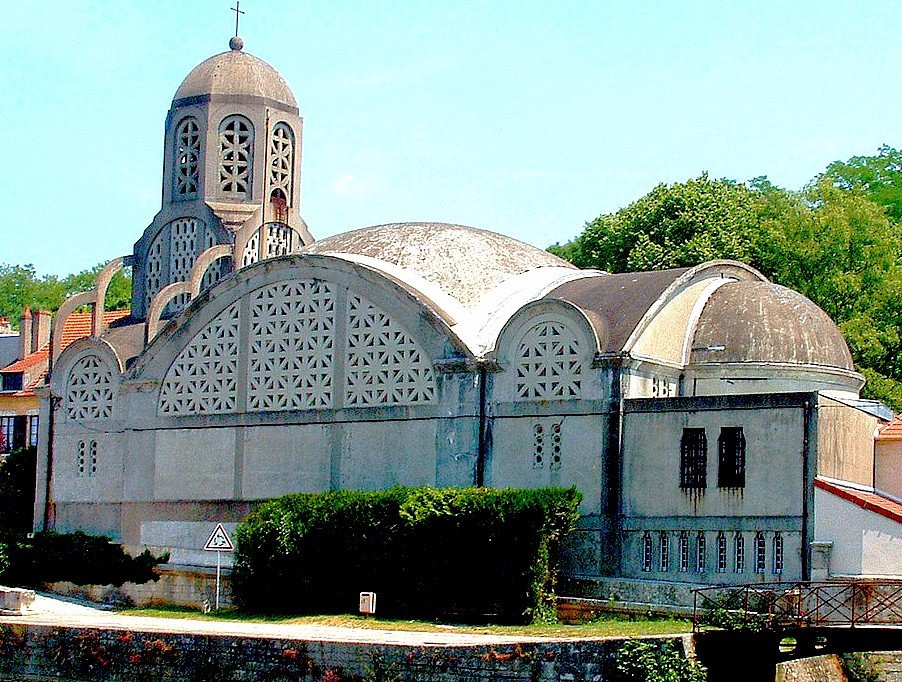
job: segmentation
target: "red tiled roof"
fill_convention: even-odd
[[[902,440],[902,415],[896,417],[891,421],[889,423],[878,429],[877,439]]]
[[[815,478],[815,486],[850,502],[866,510],[893,520],[902,524],[902,505],[890,499],[872,492],[867,492],[830,483],[819,478]]]
[[[28,385],[21,390],[7,395],[15,397],[26,397],[33,396],[35,387],[42,383],[47,373],[47,366],[49,358],[49,342],[36,351],[4,368],[0,369],[0,372],[25,372],[33,368],[39,367],[43,364],[43,368],[30,377]],[[63,328],[61,342],[62,350],[78,339],[89,336],[91,332],[91,312],[72,314],[67,318]],[[105,311],[103,317],[105,325],[109,325],[130,315],[130,310],[116,310],[114,311]]]

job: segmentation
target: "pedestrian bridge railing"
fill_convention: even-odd
[[[702,588],[694,590],[693,622],[695,631],[706,624],[735,629],[778,629],[822,627],[902,626],[902,579],[855,579],[820,582],[796,582],[762,583],[723,587]]]

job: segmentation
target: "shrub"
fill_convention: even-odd
[[[839,656],[842,669],[846,676],[849,682],[879,682],[882,678],[880,666],[874,662],[870,660],[862,653],[855,652],[853,653],[844,653]]]
[[[0,509],[4,510],[0,518],[0,530],[25,534],[31,531],[34,511],[36,468],[36,448],[30,447],[12,451],[0,465]]]
[[[560,541],[576,522],[581,494],[575,489],[548,488],[531,490],[396,488],[377,492],[344,491],[290,495],[268,502],[250,514],[236,530],[237,549],[232,585],[234,599],[245,609],[260,611],[321,612],[351,612],[356,610],[359,591],[377,591],[379,614],[397,617],[472,619],[492,619],[504,622],[530,622],[553,616],[556,569]]]
[[[705,667],[693,661],[688,660],[670,641],[662,643],[646,640],[630,640],[623,644],[618,650],[615,656],[615,664],[617,672],[616,679],[625,682],[706,682],[707,672]]]
[[[168,560],[168,555],[156,557],[146,550],[136,557],[129,556],[120,545],[103,536],[94,536],[79,532],[67,534],[63,533],[44,532],[36,534],[33,538],[7,538],[4,544],[8,559],[7,565],[0,578],[4,583],[25,587],[39,587],[44,583],[67,581],[79,584],[93,584],[121,586],[124,582],[141,583],[159,579],[153,567]]]

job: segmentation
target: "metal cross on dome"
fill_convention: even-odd
[[[240,10],[240,0],[236,0],[236,6],[229,9],[237,14],[236,15],[235,36],[237,37],[239,34],[239,23],[240,15],[245,14],[245,12]]]

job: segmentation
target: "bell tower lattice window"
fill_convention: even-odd
[[[580,397],[582,377],[582,354],[579,341],[576,335],[561,322],[547,321],[533,326],[524,336],[518,347],[517,364],[516,395],[518,400],[562,400]]]
[[[269,181],[271,194],[276,190],[281,190],[283,199],[290,205],[292,201],[292,186],[294,138],[291,128],[285,122],[279,122],[274,127],[271,135],[269,152],[270,156]]]
[[[87,355],[76,362],[69,372],[65,400],[66,417],[71,420],[80,420],[106,419],[112,416],[114,398],[112,373],[107,363],[98,355]]]
[[[233,115],[224,119],[219,127],[220,149],[220,159],[219,176],[220,190],[226,194],[250,196],[251,190],[253,155],[253,126],[249,120],[243,116]]]
[[[200,147],[200,132],[196,119],[189,117],[180,122],[176,131],[175,144],[175,182],[174,191],[176,199],[190,199],[196,197],[198,189]]]

